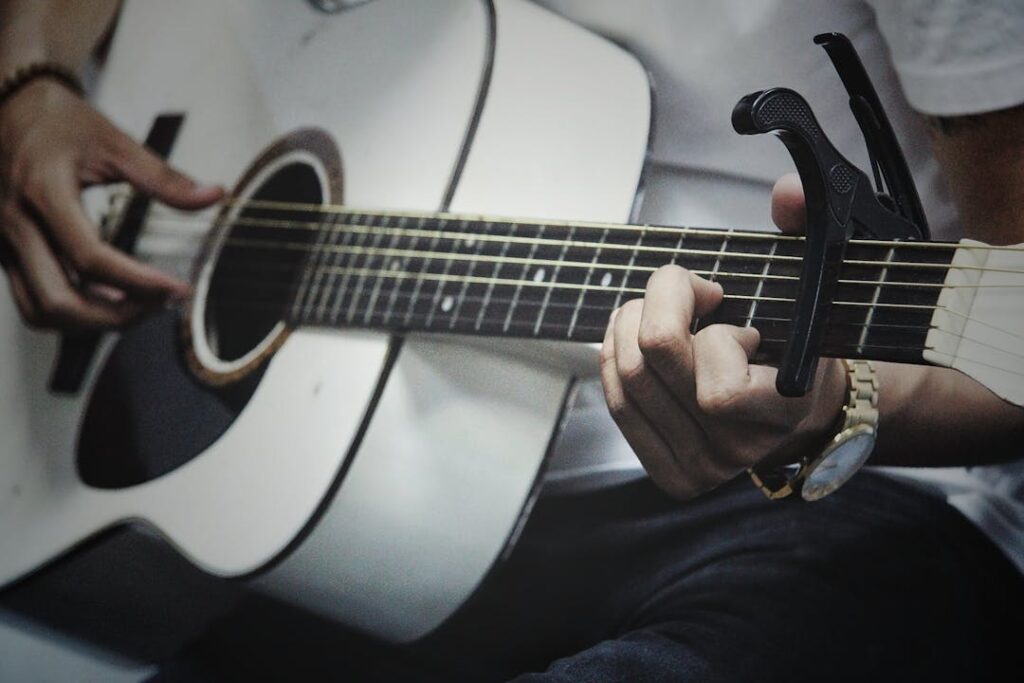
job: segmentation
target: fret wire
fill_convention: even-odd
[[[641,230],[634,245],[633,245],[628,265],[623,274],[616,297],[614,307],[616,309],[620,306],[622,297],[626,290],[626,286],[629,275],[633,268],[637,257],[638,250],[646,233],[646,230]],[[620,245],[606,245],[614,248]]]
[[[349,230],[338,230],[341,234],[332,237],[330,252],[327,268],[339,268],[343,269],[353,265],[356,254],[349,249],[354,244],[358,245],[362,235]],[[340,293],[346,291],[346,281],[349,276],[343,271],[332,271],[327,273],[328,281],[328,292],[321,305],[316,312],[316,316],[325,320],[330,319],[333,323],[337,322],[336,308],[339,304]],[[353,217],[351,221],[359,221],[358,217]],[[217,263],[218,267],[222,267],[222,263]]]
[[[596,264],[601,254],[609,232],[607,228],[602,232],[599,246],[595,250],[590,262],[583,284],[588,285],[591,283]],[[581,289],[577,299],[567,333],[567,338],[572,338],[575,328],[580,309],[585,299],[586,289]]]
[[[762,294],[765,281],[768,278],[770,267],[772,263],[771,257],[775,254],[778,245],[777,241],[771,244],[768,257],[762,270],[760,278],[758,280],[754,295],[754,299],[750,302],[747,319],[745,326],[749,327],[755,315],[758,304],[758,299]],[[799,280],[795,276],[793,280]]]
[[[378,278],[374,284],[369,297],[368,302],[365,308],[364,318],[368,321],[370,313],[376,304],[379,294],[381,285],[383,282],[383,278]],[[381,250],[381,267],[386,270],[389,266],[385,252],[390,249],[394,249],[396,240],[399,239],[397,233],[389,242],[387,248]],[[397,227],[400,229],[404,227],[406,217],[399,217]]]
[[[365,265],[368,261],[369,256],[365,253],[365,246],[378,236],[371,228],[364,230],[353,230],[355,243],[351,256],[347,261],[349,265],[341,268],[342,277],[337,289],[337,293],[332,310],[332,317],[335,322],[343,320],[350,305],[350,298],[355,296],[355,290],[351,285],[358,282],[358,269],[361,256]],[[367,227],[371,226],[373,221],[373,215],[366,214],[361,217]]]
[[[431,303],[426,324],[429,327],[434,317],[440,301],[441,303],[445,287],[449,281],[458,281],[448,278],[455,259],[448,259],[445,263],[443,271],[443,278],[439,280],[438,286],[435,289],[434,294],[431,299]],[[459,225],[460,232],[465,233],[466,221],[463,220]]]
[[[397,299],[397,295],[401,289],[401,282],[398,286],[394,287],[389,297],[385,312],[384,318],[385,324],[394,312],[395,303]],[[409,251],[416,253],[417,251],[415,248],[418,243],[419,237],[415,235],[409,245]],[[405,256],[401,262],[401,270],[407,270],[409,263],[411,257]],[[422,226],[423,219],[420,219],[419,226]]]
[[[529,265],[524,265],[518,283],[514,292],[512,301],[506,314],[503,330],[507,331],[522,291],[522,287],[526,284],[525,279],[527,273],[529,269]],[[538,247],[539,242],[533,242],[531,245],[528,260],[532,259]],[[541,225],[537,235],[542,236],[546,227]]]
[[[328,235],[318,234],[316,244],[308,261],[313,272],[311,286],[302,309],[302,315],[307,319],[311,316],[312,312],[321,296],[323,276],[322,264],[331,257],[331,253],[323,248],[328,242],[333,239],[338,231],[332,228],[328,230]]]
[[[321,298],[321,302],[316,311],[317,319],[323,319],[331,309],[332,300],[337,292],[343,291],[336,287],[338,273],[333,272],[328,275],[326,287],[327,291],[326,296]],[[348,230],[342,230],[339,234],[331,235],[330,246],[335,249],[347,246],[352,236]],[[342,267],[346,264],[349,254],[341,251],[337,250],[325,260],[331,267]]]
[[[571,227],[567,239],[567,244],[562,246],[555,266],[551,278],[552,281],[557,281],[563,263],[575,231],[575,227]],[[535,323],[534,332],[535,337],[539,333],[547,306],[550,301],[552,294],[555,290],[550,288],[545,291],[542,304]]]
[[[422,277],[416,277],[412,296],[410,298],[403,320],[403,324],[408,324],[410,318],[418,301],[419,295],[422,290],[424,280]],[[428,256],[422,259],[419,274],[421,276],[426,272],[430,265],[432,258]],[[437,230],[432,238],[429,246],[428,253],[435,249],[440,238],[441,232]],[[426,218],[421,222],[421,226],[426,223]]]
[[[294,302],[292,314],[296,317],[305,309],[305,305],[304,300],[308,293],[308,288],[314,273],[310,268],[309,261],[317,258],[319,256],[315,250],[311,250],[308,255],[304,265],[298,291],[299,293]],[[326,239],[329,234],[321,231],[316,235],[316,240],[319,245]],[[221,248],[223,254],[223,249],[227,247],[227,243],[230,239],[230,233]],[[239,223],[237,218],[232,224],[232,228]]]
[[[875,287],[871,302],[872,306],[867,310],[866,315],[865,324],[862,330],[858,343],[858,350],[862,348],[866,344],[871,324],[874,317],[875,307],[879,302],[883,285],[888,271],[888,267],[882,267],[879,277],[878,283]],[[896,249],[893,247],[888,250],[886,258],[886,264],[891,263]]]
[[[363,260],[364,270],[372,267],[372,259],[376,251],[379,247],[386,234],[387,227],[386,222],[390,217],[384,216],[380,226],[383,230],[375,231],[373,216],[368,220],[367,225],[374,234],[372,245],[373,251],[368,251],[365,255]],[[347,321],[351,324],[363,292],[363,287],[368,276],[364,271],[357,278],[352,295],[349,300],[347,310],[344,316]]]
[[[330,316],[332,323],[336,324],[340,318],[342,310],[345,305],[345,295],[348,291],[348,284],[351,280],[351,272],[346,268],[342,274],[340,282],[335,289],[333,296],[334,302],[330,307]],[[365,232],[361,234],[355,233],[356,248],[360,248],[363,241],[369,237],[370,232]],[[353,255],[351,261],[352,266],[356,265],[356,260],[359,252],[351,252]],[[370,220],[368,216],[363,220]],[[346,230],[345,233],[353,232]]]
[[[303,264],[299,290],[295,302],[297,309],[296,314],[300,320],[309,305],[310,292],[314,284],[317,273],[314,263],[317,259],[323,256],[325,252],[317,250],[320,245],[330,237],[330,231],[316,233],[314,237],[315,242],[313,248],[309,249],[305,247],[301,248],[300,252],[303,256]]]
[[[486,285],[487,288],[482,306],[475,323],[475,329],[479,330],[483,322],[483,318],[491,302],[490,298],[496,283],[492,281]],[[511,240],[506,240],[502,245],[498,260],[492,272],[492,278],[497,278],[503,266],[506,262],[505,257],[512,243]],[[513,223],[509,228],[508,237],[513,236],[517,228],[517,224]]]
[[[720,247],[717,254],[713,265],[708,277],[708,281],[716,282],[716,275],[720,267],[722,256],[726,251],[732,231],[728,231],[722,238]],[[701,316],[694,316],[691,325],[691,331],[695,331],[701,327]]]
[[[468,280],[463,283],[456,301],[449,323],[449,327],[453,328],[461,311],[467,292],[470,283]],[[473,257],[470,261],[466,275],[473,276],[476,266],[479,261],[482,250],[485,242],[481,239],[476,245]],[[485,225],[485,230],[484,234],[489,234],[493,223],[487,222]]]

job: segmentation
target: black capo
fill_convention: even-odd
[[[929,231],[917,191],[900,147],[875,90],[850,40],[840,33],[818,34],[813,40],[826,50],[850,97],[850,106],[866,141],[876,188],[865,174],[839,153],[827,138],[803,97],[788,88],[774,88],[743,96],[732,112],[732,125],[739,134],[776,133],[791,154],[801,179],[806,199],[807,236],[792,325],[779,368],[776,386],[782,396],[802,396],[810,389],[816,371],[820,350],[848,241],[854,236],[887,240],[928,240]]]

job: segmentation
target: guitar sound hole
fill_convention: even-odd
[[[324,199],[323,189],[316,171],[309,164],[294,162],[280,167],[260,185],[233,219],[216,261],[207,292],[204,319],[206,346],[222,361],[231,362],[241,359],[258,347],[286,317],[308,259],[308,249],[315,241],[319,213],[306,205],[320,205]]]
[[[171,472],[211,446],[223,435],[250,399],[262,376],[262,365],[223,387],[201,383],[183,361],[178,313],[170,310],[158,313],[125,331],[109,356],[93,390],[78,443],[78,472],[84,483],[97,488],[114,489],[138,485]],[[307,224],[317,220],[311,210],[294,210],[296,204],[321,204],[324,194],[319,176],[308,163],[281,164],[246,200],[281,202],[276,208],[246,205],[226,227],[227,231],[211,275],[204,318],[208,348],[226,363],[243,357],[268,337],[288,312],[290,290],[294,289],[306,261],[306,249],[316,234]]]

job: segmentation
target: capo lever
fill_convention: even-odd
[[[863,132],[879,188],[877,193],[866,175],[836,150],[825,134],[805,99],[791,89],[777,88],[752,93],[742,98],[732,112],[732,124],[737,133],[749,135],[774,132],[789,150],[802,181],[806,201],[807,236],[793,319],[779,368],[776,388],[782,396],[802,396],[811,388],[848,241],[855,236],[890,240],[927,238],[928,231],[914,183],[894,135],[870,81],[849,41],[839,34],[821,34],[814,40],[825,47],[849,92],[851,107]],[[895,196],[882,194],[882,182]]]

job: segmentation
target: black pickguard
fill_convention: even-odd
[[[146,320],[125,332],[109,357],[93,390],[78,443],[78,474],[87,485],[102,488],[121,488],[146,482],[168,473],[192,459],[220,438],[245,406],[262,377],[262,369],[227,387],[212,387],[201,384],[185,364],[179,342],[180,315],[175,311],[164,311]]]

